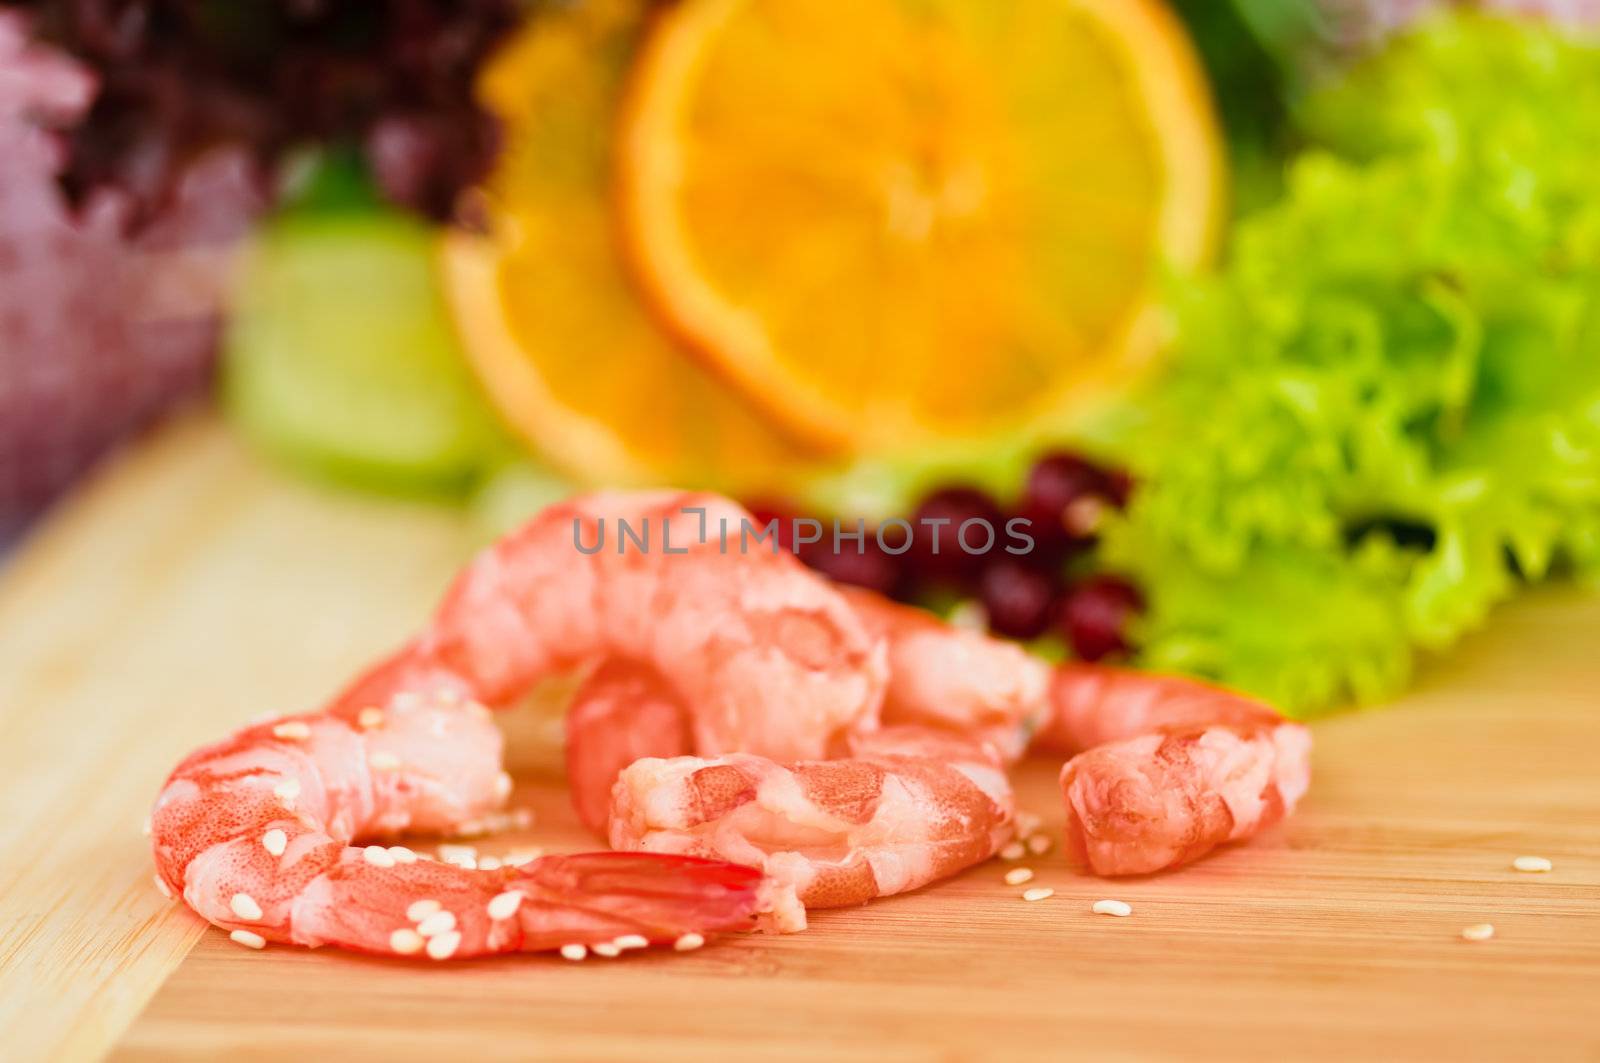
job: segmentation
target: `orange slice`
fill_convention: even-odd
[[[1152,294],[1165,267],[1192,267],[1209,253],[1220,214],[1220,152],[1204,82],[1183,31],[1164,9],[1143,0],[687,0],[666,12],[639,60],[619,139],[619,201],[629,256],[648,297],[671,326],[785,422],[819,441],[862,449],[892,448],[1052,419],[1147,361],[1156,342]]]
[[[804,458],[803,448],[771,426],[770,419],[704,366],[650,318],[619,258],[609,191],[613,127],[626,70],[643,30],[643,3],[600,0],[544,12],[493,58],[480,76],[478,96],[503,125],[505,143],[485,190],[490,236],[450,233],[442,248],[443,281],[470,361],[502,416],[550,462],[580,481],[599,484],[674,483],[737,491],[768,486]]]

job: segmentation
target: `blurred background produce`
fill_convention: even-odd
[[[488,535],[573,488],[670,482],[734,492],[760,517],[867,528],[862,544],[795,543],[808,565],[1059,654],[1197,673],[1267,695],[1300,714],[1387,696],[1405,684],[1418,651],[1444,649],[1521,584],[1551,576],[1591,578],[1600,562],[1600,4],[1248,0],[1160,3],[752,0],[329,3],[316,0],[62,0],[0,6],[0,536],[11,536],[105,450],[173,406],[218,392],[234,426],[286,466],[341,487],[413,492],[470,508]],[[894,529],[1028,518],[1035,549],[970,556]]]

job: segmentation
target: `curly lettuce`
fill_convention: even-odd
[[[1144,664],[1196,673],[1258,692],[1300,714],[1387,696],[1405,684],[1417,650],[1447,647],[1522,583],[1564,568],[1600,568],[1600,190],[1592,155],[1600,139],[1600,49],[1536,23],[1457,15],[1428,23],[1305,104],[1299,119],[1318,145],[1291,164],[1283,199],[1239,224],[1224,269],[1192,286],[1179,300],[1179,340],[1169,370],[1143,397],[1122,455],[1142,484],[1125,519],[1107,532],[1105,561],[1138,579],[1151,605],[1139,633]]]

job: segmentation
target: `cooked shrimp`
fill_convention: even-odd
[[[1060,776],[1067,809],[1066,842],[1098,875],[1146,874],[1188,862],[1224,843],[1246,839],[1290,813],[1309,785],[1310,731],[1253,699],[1196,681],[1082,664],[1060,665],[1052,681],[1052,717],[1035,742],[1039,748],[1081,752],[1065,765]]]
[[[875,726],[885,680],[884,651],[837,592],[787,554],[724,552],[720,547],[721,520],[739,530],[744,511],[715,496],[656,492],[594,495],[551,508],[479,556],[455,582],[430,624],[418,637],[353,684],[324,713],[245,731],[186,760],[168,782],[153,822],[160,879],[207,919],[262,938],[387,951],[415,944],[393,917],[417,899],[447,902],[459,936],[427,948],[452,955],[584,942],[615,928],[655,940],[674,930],[706,931],[750,921],[760,875],[690,862],[615,858],[564,858],[518,870],[471,873],[350,848],[349,842],[409,830],[444,830],[479,817],[500,787],[499,732],[467,703],[510,705],[549,675],[597,665],[582,698],[574,765],[602,780],[634,752],[659,751],[685,727],[702,756],[743,749],[782,758],[824,757],[856,728]],[[619,713],[629,684],[649,684],[660,712],[644,707],[642,744],[620,752],[593,741],[594,719]],[[592,549],[624,522],[655,545]],[[528,916],[496,922],[483,906],[491,899]],[[586,818],[595,818],[594,785],[579,787]]]
[[[418,857],[407,848],[357,844],[406,830],[441,830],[495,808],[509,789],[499,781],[500,738],[486,711],[466,705],[449,689],[394,697],[385,710],[356,719],[330,712],[252,726],[187,758],[167,781],[151,819],[159,881],[202,916],[255,948],[268,941],[406,955],[424,952],[435,959],[631,940],[665,944],[685,934],[748,928],[768,896],[760,872],[726,863],[639,854],[601,853],[548,857],[491,871],[470,870]]]
[[[881,705],[887,670],[883,648],[834,589],[788,554],[720,547],[723,521],[736,537],[746,512],[719,496],[668,492],[596,493],[550,507],[521,529],[487,549],[458,577],[426,631],[355,683],[336,703],[344,709],[384,703],[397,694],[441,683],[458,687],[493,708],[512,703],[540,679],[608,659],[628,661],[649,672],[671,699],[686,710],[696,752],[706,756],[742,750],[780,759],[826,758],[854,728],[871,725]],[[647,549],[621,541],[621,524],[649,537]]]
[[[1047,716],[1050,667],[1015,644],[951,625],[922,610],[898,604],[870,591],[840,587],[870,633],[885,640],[890,675],[881,716],[884,725],[909,725],[951,732],[993,743],[1009,762],[1021,756],[1031,736]]]
[[[672,757],[689,754],[694,747],[687,714],[651,671],[626,661],[604,663],[576,692],[565,718],[567,777],[575,809],[584,825],[603,838],[606,834],[614,783],[623,769],[644,757]]]
[[[896,729],[862,737],[852,758],[785,765],[746,753],[713,758],[644,759],[625,769],[615,788],[610,841],[615,848],[720,858],[761,868],[778,885],[792,889],[806,908],[850,906],[922,886],[990,858],[1011,835],[1014,809],[1010,787],[991,747],[963,744],[956,736]]]

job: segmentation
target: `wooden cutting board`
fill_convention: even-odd
[[[241,949],[156,892],[140,823],[164,775],[183,753],[262,712],[307,708],[420,621],[452,569],[477,544],[465,519],[447,510],[323,491],[265,469],[208,418],[175,425],[113,468],[41,529],[0,576],[0,1042],[5,1059],[358,1054],[394,1057],[704,1059],[723,1057],[875,1059],[1180,1056],[1600,1059],[1600,599],[1570,589],[1539,592],[1497,613],[1491,628],[1429,668],[1402,704],[1318,723],[1314,787],[1299,816],[1267,836],[1172,875],[1106,883],[1074,872],[1055,852],[1027,861],[1055,897],[1025,904],[994,862],[940,886],[857,910],[821,913],[803,935],[740,937],[689,955],[654,954],[578,964],[540,957],[441,966],[361,959],[331,951]],[[525,779],[516,798],[538,809],[537,839],[552,850],[586,847],[555,782]],[[1051,764],[1021,769],[1022,803],[1059,825]],[[1101,896],[1128,900],[1133,918],[1094,917],[1088,905]],[[1556,870],[1535,876],[1508,868],[1516,854],[1549,856]],[[1466,943],[1459,929],[1485,921],[1498,928],[1493,941]]]

